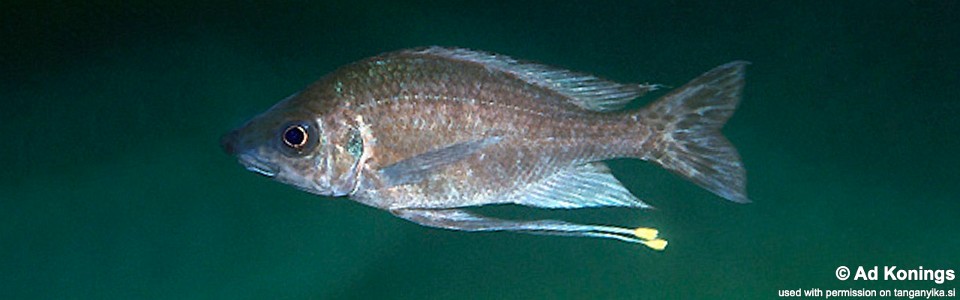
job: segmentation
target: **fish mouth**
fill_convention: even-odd
[[[275,177],[277,175],[278,167],[274,164],[269,163],[259,159],[257,155],[253,154],[254,150],[246,149],[241,143],[239,130],[234,130],[221,137],[220,144],[223,150],[230,155],[236,155],[239,162],[242,165],[248,170],[266,177],[271,178]]]
[[[241,164],[248,170],[266,177],[271,178],[275,177],[277,173],[277,169],[275,165],[264,162],[260,160],[253,156],[244,154],[239,156],[238,158]]]

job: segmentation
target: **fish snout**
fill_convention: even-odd
[[[223,135],[220,140],[220,145],[224,152],[231,155],[235,155],[237,153],[238,131],[234,130],[230,132]]]

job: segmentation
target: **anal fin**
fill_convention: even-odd
[[[518,199],[513,202],[520,205],[548,208],[570,209],[592,207],[628,207],[649,208],[650,206],[644,203],[628,191],[610,172],[609,168],[601,162],[592,162],[571,167],[557,172],[521,191]]]

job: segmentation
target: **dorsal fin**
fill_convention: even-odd
[[[611,174],[609,168],[601,162],[583,164],[559,171],[525,189],[514,203],[521,205],[548,208],[561,208],[568,209],[590,207],[635,207],[646,208],[651,207],[634,196]]]
[[[611,111],[621,109],[631,100],[641,96],[660,87],[655,84],[621,84],[599,78],[595,76],[529,62],[519,61],[507,56],[459,48],[430,47],[423,49],[413,50],[409,53],[432,55],[453,59],[478,63],[489,69],[499,71],[510,74],[528,83],[548,89],[568,97],[571,102],[581,108],[592,111]]]

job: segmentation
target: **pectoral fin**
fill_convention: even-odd
[[[380,170],[380,175],[384,180],[387,187],[395,186],[418,182],[424,180],[431,174],[440,170],[445,166],[462,160],[489,146],[500,142],[502,138],[498,136],[494,136],[450,145],[439,149],[428,151],[412,157],[399,161]]]

